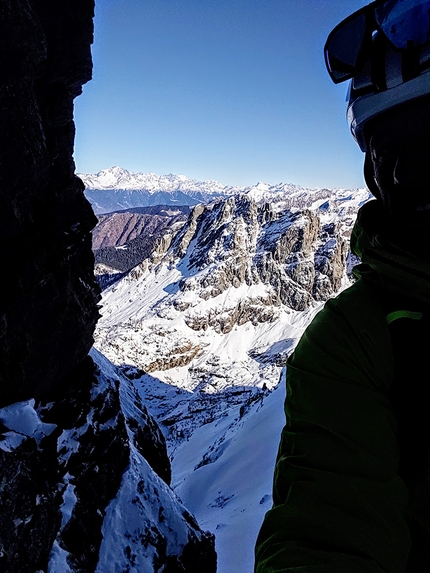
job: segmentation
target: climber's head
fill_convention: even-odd
[[[376,197],[380,198],[387,212],[402,214],[430,209],[430,95],[423,98],[409,102],[387,111],[368,123],[364,131],[364,137],[366,144],[365,176],[368,187]]]
[[[430,155],[430,36],[430,0],[377,0],[348,17],[331,32],[325,46],[325,60],[331,77],[336,84],[350,79],[348,99],[348,119],[353,136],[366,155],[365,176],[370,189],[391,210],[403,207],[422,209],[430,201],[421,196],[429,186],[427,159]],[[413,187],[415,198],[410,195]]]
[[[430,93],[430,0],[377,0],[348,17],[331,32],[325,46],[325,59],[330,76],[336,84],[351,79],[348,100],[348,118],[352,133],[363,151],[367,149],[363,131],[368,122],[388,110],[409,101],[413,101]]]

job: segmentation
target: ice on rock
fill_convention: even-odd
[[[55,424],[47,424],[42,422],[38,414],[34,408],[35,402],[32,398],[31,400],[15,403],[0,409],[0,422],[11,431],[4,434],[4,440],[0,442],[0,448],[10,451],[19,446],[26,437],[34,438],[39,443],[40,440],[52,433],[56,426]]]

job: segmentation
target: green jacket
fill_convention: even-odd
[[[401,400],[395,401],[393,388],[398,360],[394,353],[389,323],[401,318],[412,323],[423,316],[430,300],[430,264],[423,261],[423,254],[415,242],[428,234],[425,221],[415,221],[411,228],[399,231],[399,222],[385,220],[375,200],[361,207],[351,240],[351,247],[363,260],[357,271],[359,278],[355,284],[327,303],[305,332],[288,363],[287,374],[286,425],[282,433],[274,475],[273,508],[266,514],[256,545],[255,573],[390,573],[421,572],[420,568],[415,569],[410,560],[411,539],[410,524],[415,517],[421,524],[426,543],[430,546],[430,483],[427,464],[419,482],[418,502],[411,503],[411,479],[407,486],[399,468],[399,415]]]

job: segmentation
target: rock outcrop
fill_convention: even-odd
[[[0,570],[9,573],[18,573],[42,571],[53,573],[82,573],[114,571],[163,571],[195,573],[217,571],[212,535],[201,531],[191,514],[184,508],[168,486],[170,482],[170,464],[163,435],[143,404],[132,383],[99,354],[93,350],[96,369],[91,358],[87,358],[73,377],[63,398],[49,403],[37,403],[33,400],[12,404],[0,410],[0,501],[2,509],[0,517]]]
[[[284,304],[294,310],[304,310],[310,306],[313,300],[325,300],[338,291],[344,276],[348,249],[346,240],[342,237],[336,224],[322,225],[318,214],[306,209],[298,212],[276,212],[267,204],[259,205],[244,195],[222,201],[213,205],[196,207],[184,227],[175,239],[170,250],[166,255],[166,260],[185,257],[188,249],[189,264],[193,272],[179,283],[179,289],[185,293],[191,290],[197,290],[200,297],[206,300],[218,296],[232,286],[237,288],[244,283],[248,286],[260,284],[271,285],[272,295],[261,299],[258,304],[260,310],[256,312],[254,299],[247,304],[242,301],[229,310],[230,318],[225,325],[217,326],[224,333],[235,324],[241,324],[247,320],[263,322],[277,318],[263,306]],[[218,323],[216,317],[202,322],[199,317],[191,316],[185,319],[192,328],[203,328]],[[177,307],[181,307],[181,297],[174,301]]]
[[[80,0],[57,3],[46,0],[2,0],[0,10],[0,70],[2,81],[0,92],[0,239],[4,256],[2,266],[7,274],[0,303],[0,406],[16,400],[44,397],[64,385],[65,377],[84,360],[93,342],[93,332],[98,316],[99,288],[94,279],[90,232],[97,221],[84,194],[84,185],[74,174],[73,149],[74,141],[73,100],[81,91],[82,85],[90,79],[92,68],[90,48],[93,30],[92,20],[94,8],[93,0]]]
[[[74,141],[73,101],[91,76],[92,66],[90,49],[93,31],[94,0],[0,0],[0,237],[2,245],[4,274],[0,304],[0,524],[0,571],[7,573],[87,573],[115,571],[215,573],[216,565],[213,536],[200,530],[193,516],[181,505],[169,486],[171,472],[163,435],[146,410],[130,380],[121,375],[97,351],[88,357],[98,316],[99,287],[94,278],[94,259],[91,248],[91,230],[98,221],[84,195],[84,183],[74,175],[73,149]]]

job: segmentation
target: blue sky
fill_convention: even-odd
[[[363,187],[362,154],[349,133],[345,117],[346,84],[334,86],[326,73],[323,57],[323,46],[328,33],[342,18],[369,2],[358,0],[96,0],[95,41],[92,49],[94,65],[93,79],[75,102],[76,141],[75,158],[78,173],[93,173],[116,164],[132,171],[181,174],[200,180],[214,179],[226,184],[249,185],[262,181],[273,184],[281,181],[312,187]]]

